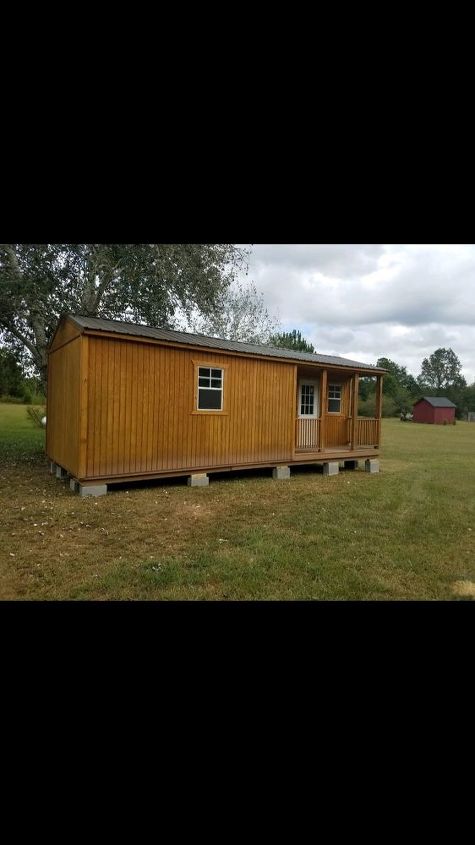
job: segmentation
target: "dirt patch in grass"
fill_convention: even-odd
[[[460,580],[461,581],[456,581],[453,585],[453,590],[456,595],[464,597],[470,597],[475,599],[475,582],[469,581],[468,580],[464,581]]]

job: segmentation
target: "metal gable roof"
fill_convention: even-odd
[[[247,343],[166,329],[161,329],[139,324],[78,315],[67,315],[82,328],[97,331],[104,331],[140,337],[144,337],[191,346],[200,346],[212,349],[263,356],[275,359],[279,358],[317,364],[325,364],[329,366],[350,367],[366,370],[379,374],[386,372],[382,368],[337,356],[322,355],[317,353],[308,353],[263,345]]]
[[[444,397],[429,397],[425,396],[418,400],[418,402],[425,400],[434,407],[451,407],[455,408],[457,406],[448,399]]]

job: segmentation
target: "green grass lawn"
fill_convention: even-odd
[[[28,415],[26,405],[0,403],[0,470],[7,464],[14,462],[38,462],[44,459],[45,437],[45,430],[36,427]]]
[[[374,476],[361,471],[345,471],[334,477],[324,477],[319,469],[293,470],[290,481],[272,481],[271,471],[212,476],[209,488],[187,488],[185,479],[111,489],[107,497],[79,499],[66,484],[49,475],[43,450],[44,431],[33,426],[24,406],[0,405],[0,599],[452,599],[475,594],[475,425],[459,421],[455,426],[430,426],[384,419],[380,474]]]

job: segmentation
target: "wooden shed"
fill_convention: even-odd
[[[288,477],[291,464],[322,463],[327,474],[338,472],[339,462],[366,459],[366,469],[377,472],[383,369],[338,357],[299,352],[184,333],[128,323],[78,316],[62,317],[49,349],[46,450],[54,473],[71,477],[71,487],[84,495],[101,495],[112,483],[187,474],[190,485],[208,484],[208,472],[272,466],[276,478]],[[377,378],[375,418],[357,418],[359,376]]]
[[[444,397],[422,397],[413,405],[413,422],[435,424],[448,424],[454,422],[456,405],[448,399]]]

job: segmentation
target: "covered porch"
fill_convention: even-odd
[[[359,381],[361,373],[327,369],[317,370],[303,366],[297,368],[297,411],[295,423],[295,440],[294,455],[295,459],[335,458],[356,459],[375,453],[380,444],[381,410],[382,404],[382,374],[376,374],[375,417],[358,417]]]

